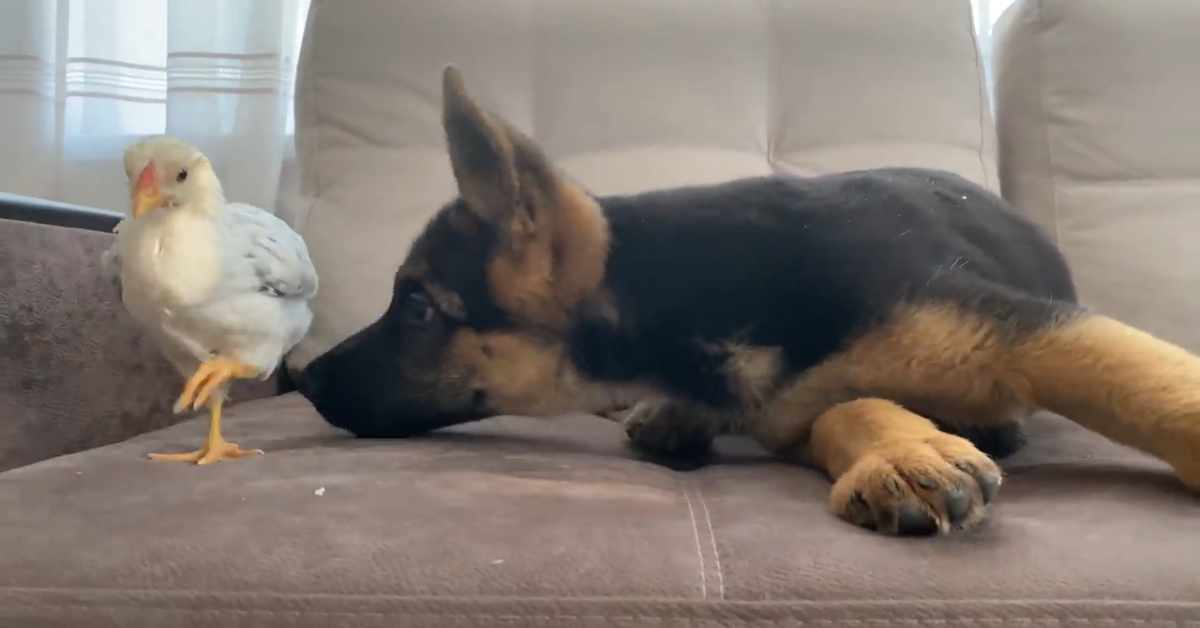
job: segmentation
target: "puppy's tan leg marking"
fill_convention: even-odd
[[[840,517],[852,523],[890,534],[929,534],[972,526],[983,518],[985,505],[992,499],[1001,481],[1001,471],[991,460],[965,439],[940,431],[932,422],[889,401],[878,399],[860,399],[838,405],[821,415],[813,425],[809,445],[810,460],[826,471],[834,482],[829,498],[832,510]]]
[[[905,439],[878,436],[890,430],[879,425],[884,420],[932,430],[937,428],[919,415],[935,416],[962,427],[997,425],[1017,413],[1039,408],[1056,412],[1119,443],[1134,447],[1167,461],[1186,485],[1200,491],[1200,357],[1144,332],[1106,317],[1082,314],[1066,320],[1051,322],[1041,331],[1020,332],[1001,322],[948,307],[928,306],[899,312],[888,322],[860,337],[852,346],[806,372],[768,403],[750,424],[757,438],[771,451],[821,466],[837,481],[846,473],[836,465],[848,455],[829,452],[857,451],[849,436],[864,433],[882,449],[857,459],[882,458],[904,478],[919,477],[932,458],[898,453],[892,445]],[[858,420],[838,419],[847,426],[816,439],[814,423],[839,416],[838,406],[872,397],[893,401],[897,409],[852,412]],[[943,434],[931,448],[982,469],[978,450],[966,451],[964,441]],[[882,493],[867,491],[864,500],[886,498]],[[856,473],[851,481],[855,487],[863,482]],[[868,501],[867,508],[877,509],[881,504]]]
[[[749,427],[760,443],[779,456],[820,467],[836,482],[830,505],[840,517],[890,533],[910,534],[944,531],[977,523],[1000,482],[1000,469],[966,439],[939,431],[924,415],[937,416],[961,426],[991,426],[1010,420],[1013,411],[1030,405],[1028,392],[1005,368],[1010,336],[994,322],[940,305],[898,310],[890,320],[864,334],[842,352],[809,369],[771,398],[761,412],[749,417]]]
[[[1028,384],[1012,376],[1006,367],[1009,350],[1008,334],[994,322],[940,305],[900,310],[887,322],[861,336],[846,349],[810,369],[776,393],[750,421],[754,434],[768,449],[785,455],[803,448],[814,420],[834,405],[867,397],[887,398],[923,416],[932,416],[961,427],[996,427],[1010,420],[1014,413],[1033,407]]]
[[[1078,318],[1033,336],[1014,350],[1013,369],[1027,382],[1038,405],[1066,417],[1113,440],[1163,459],[1172,466],[1181,480],[1193,490],[1200,490],[1200,358],[1183,349],[1112,319],[1095,315]]]

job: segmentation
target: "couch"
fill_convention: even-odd
[[[502,417],[401,441],[356,440],[328,426],[289,385],[287,376],[383,311],[393,270],[419,227],[454,190],[438,121],[440,68],[459,63],[482,101],[537,138],[570,174],[600,194],[773,172],[808,174],[885,165],[917,165],[953,170],[1006,197],[1051,230],[1072,262],[1086,303],[1200,352],[1200,272],[1190,263],[1200,200],[1199,83],[1194,80],[1200,5],[1166,0],[1017,0],[997,26],[992,112],[969,1],[792,0],[788,2],[629,0],[420,2],[313,0],[301,56],[296,100],[298,177],[286,180],[277,211],[305,234],[323,280],[313,330],[272,382],[236,390],[225,431],[231,440],[268,451],[265,456],[206,467],[147,461],[147,452],[195,447],[206,419],[169,413],[181,382],[132,325],[98,267],[117,216],[97,210],[0,196],[0,628],[337,627],[976,627],[1200,626],[1200,561],[1193,559],[1200,505],[1162,465],[1047,414],[1034,418],[1028,447],[1003,463],[1008,478],[984,526],[934,539],[889,539],[840,522],[827,511],[828,481],[809,470],[778,464],[737,438],[719,442],[717,463],[686,473],[638,459],[617,424],[595,417]]]

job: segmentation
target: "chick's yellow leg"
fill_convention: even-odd
[[[258,376],[258,372],[255,367],[233,360],[217,356],[201,364],[196,371],[188,381],[176,405],[176,412],[182,412],[203,405],[228,381],[235,378],[252,379]]]
[[[204,446],[198,450],[186,453],[170,454],[150,454],[150,458],[157,461],[175,461],[194,462],[198,464],[208,464],[226,459],[236,459],[263,454],[262,450],[251,450],[241,449],[237,444],[225,441],[221,433],[220,424],[223,402],[223,398],[217,397],[210,400],[208,404],[210,411],[210,423],[208,435]]]

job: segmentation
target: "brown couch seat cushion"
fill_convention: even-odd
[[[633,459],[618,426],[597,418],[575,417],[552,421],[507,417],[405,441],[356,441],[325,425],[301,397],[290,395],[232,409],[227,431],[231,440],[268,450],[267,456],[207,467],[149,462],[148,451],[189,449],[201,441],[204,420],[194,420],[111,446],[58,458],[0,475],[0,626],[176,627],[183,626],[759,626],[1027,626],[1097,625],[1182,626],[1200,618],[1200,564],[1193,552],[1200,535],[1200,506],[1161,465],[1048,416],[1037,421],[1031,446],[1008,465],[1010,475],[989,521],[975,532],[936,539],[887,539],[836,521],[825,508],[827,481],[813,472],[774,463],[735,440],[721,464],[685,474]]]

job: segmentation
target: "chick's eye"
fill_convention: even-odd
[[[186,168],[184,168],[179,171],[175,180],[180,183],[184,182],[188,176],[188,172]]]
[[[414,292],[406,296],[402,304],[402,309],[401,313],[404,321],[411,325],[420,327],[425,325],[432,321],[436,313],[436,311],[429,299],[420,293]]]

